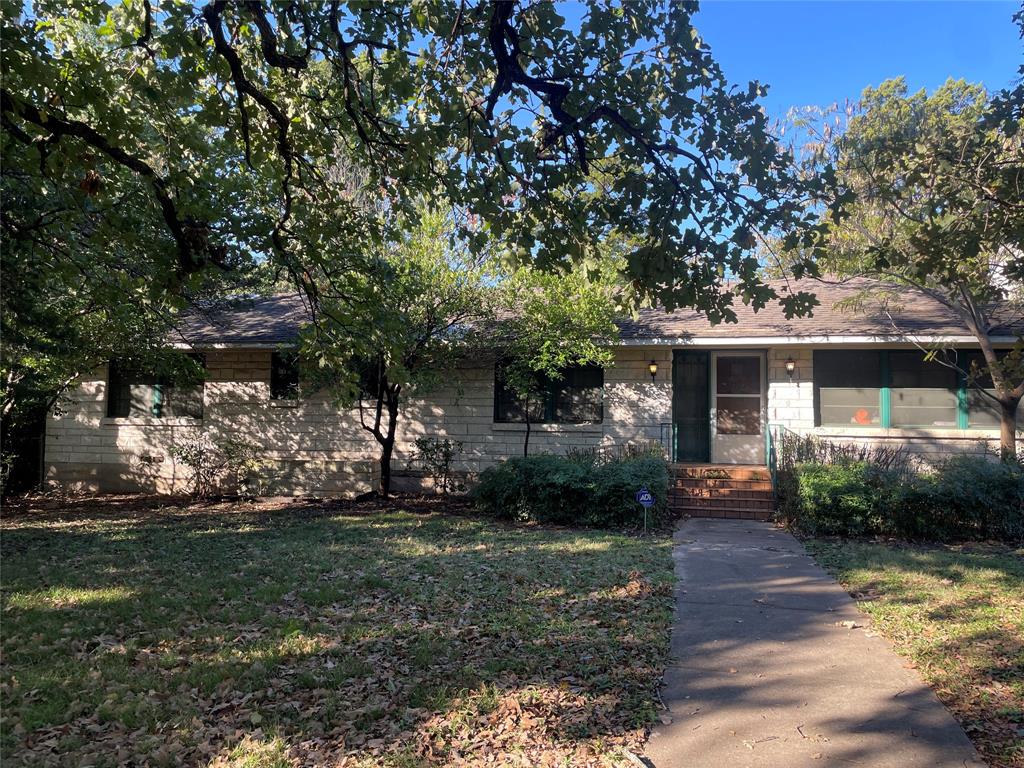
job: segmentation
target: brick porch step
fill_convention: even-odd
[[[770,474],[767,468],[762,466],[736,465],[710,465],[706,464],[690,465],[678,465],[674,465],[674,471],[677,478],[686,479],[709,480],[722,480],[745,481],[756,480],[770,482]]]
[[[680,477],[674,480],[673,487],[677,489],[696,488],[716,488],[726,490],[730,489],[760,491],[771,491],[771,480],[749,479],[728,479],[722,478],[700,479]]]
[[[706,510],[695,509],[691,510],[684,510],[683,512],[687,517],[700,518],[731,519],[737,519],[767,521],[771,519],[771,511],[763,511],[736,510],[725,508],[724,509]]]
[[[768,470],[763,466],[704,465],[674,465],[669,498],[669,508],[678,514],[694,517],[710,517],[740,519],[769,519],[776,507]]]
[[[747,488],[715,487],[678,487],[670,489],[670,495],[684,499],[688,498],[697,499],[703,498],[726,499],[754,499],[771,498],[770,488],[764,490]]]

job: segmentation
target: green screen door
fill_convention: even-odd
[[[708,462],[710,458],[709,353],[705,351],[691,350],[675,350],[673,361],[673,388],[674,460],[681,462]]]

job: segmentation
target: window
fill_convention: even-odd
[[[540,383],[541,394],[530,399],[529,414],[531,423],[600,423],[603,419],[603,369],[599,366],[581,366],[567,369],[559,380],[547,380]],[[499,423],[522,423],[526,421],[526,411],[522,400],[503,385],[500,368],[496,369],[495,387],[494,420]]]
[[[720,355],[716,357],[715,372],[716,410],[716,432],[720,435],[761,435],[762,409],[761,386],[761,356],[739,355]]]
[[[107,417],[119,418],[153,417],[158,418],[203,418],[203,383],[193,384],[176,383],[170,377],[153,374],[113,360],[108,366]],[[203,364],[201,356],[194,356],[198,363]]]
[[[999,410],[996,404],[968,384],[967,377],[943,363],[925,359],[925,353],[918,350],[824,350],[814,352],[814,383],[816,424],[823,426],[866,426],[908,428],[965,428],[995,429],[999,423]],[[975,351],[959,351],[954,359],[958,367],[969,371],[972,362],[985,366],[980,353]],[[984,376],[976,382],[983,388],[991,390],[991,380]]]
[[[881,425],[881,399],[882,383],[880,354],[876,351],[842,350],[814,351],[813,368],[816,423],[823,426],[851,426],[868,427]]]
[[[931,427],[954,428],[958,426],[958,401],[959,377],[957,371],[939,362],[926,360],[923,352],[916,350],[892,351],[887,353],[890,378],[890,425],[894,427]]]
[[[991,429],[998,429],[1001,421],[1001,413],[999,405],[992,399],[978,391],[978,387],[994,395],[995,391],[992,379],[987,373],[983,373],[974,379],[973,383],[966,387],[964,395],[967,414],[967,424],[968,428]],[[973,364],[978,371],[985,371],[987,367],[984,357],[980,351],[972,351],[959,354],[957,362],[959,367],[970,373]],[[1000,358],[1006,352],[999,352]]]
[[[299,399],[299,373],[298,356],[295,351],[273,351],[271,357],[270,397],[274,401],[292,401]]]

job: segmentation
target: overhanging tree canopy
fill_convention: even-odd
[[[567,20],[557,4],[520,2],[352,3],[331,2],[163,4],[134,0],[117,5],[76,0],[4,5],[4,165],[27,178],[33,194],[47,183],[57,199],[47,220],[50,236],[97,248],[97,234],[138,247],[156,285],[174,290],[197,272],[256,254],[267,256],[317,299],[307,266],[320,260],[355,258],[368,238],[380,237],[378,221],[331,172],[339,154],[369,172],[369,187],[380,206],[401,207],[418,195],[440,195],[461,214],[465,233],[474,239],[496,238],[506,244],[508,258],[545,267],[593,258],[598,240],[614,228],[637,243],[625,262],[625,273],[641,294],[670,306],[697,305],[713,319],[731,319],[732,291],[723,289],[726,274],[736,277],[744,299],[760,305],[774,296],[759,280],[753,249],[758,233],[806,226],[802,184],[790,173],[789,159],[772,137],[757,101],[763,86],[731,87],[692,24],[696,3],[632,2],[586,5]],[[101,208],[102,227],[82,227],[81,192]],[[802,295],[781,297],[790,311],[805,309],[812,300]]]

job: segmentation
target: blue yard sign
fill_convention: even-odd
[[[655,505],[655,498],[647,488],[641,488],[636,494],[636,499],[644,508],[649,508]]]
[[[655,505],[655,499],[653,495],[646,487],[642,487],[635,495],[636,500],[644,509],[644,532],[646,535],[648,526],[647,513],[649,508]]]

